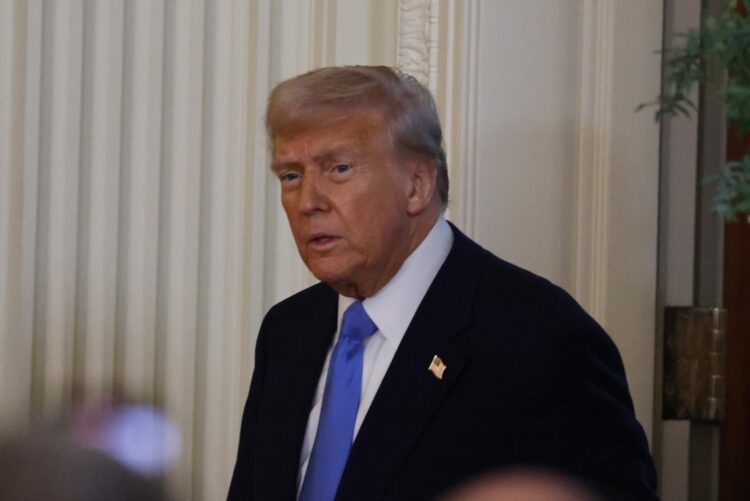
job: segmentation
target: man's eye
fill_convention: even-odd
[[[281,181],[284,182],[290,182],[295,180],[299,178],[300,176],[298,173],[294,172],[286,172],[288,173],[284,173],[279,176]]]
[[[334,168],[334,170],[338,173],[342,173],[346,172],[351,169],[351,164],[342,163],[340,164],[336,164]]]

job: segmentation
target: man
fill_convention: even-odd
[[[266,123],[273,155],[272,169],[281,184],[281,197],[300,255],[319,283],[272,307],[264,320],[257,340],[255,369],[243,418],[237,462],[229,492],[230,500],[252,499],[351,500],[432,498],[478,474],[513,466],[551,469],[580,480],[602,493],[636,499],[654,499],[655,474],[643,431],[635,419],[620,357],[608,336],[564,291],[544,280],[501,260],[471,241],[441,217],[447,203],[448,179],[441,131],[432,96],[414,78],[384,67],[346,67],[315,70],[277,85],[269,100]]]

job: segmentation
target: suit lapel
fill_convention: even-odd
[[[410,324],[376,395],[353,445],[337,495],[337,499],[356,499],[367,493],[367,498],[381,498],[424,429],[426,424],[456,381],[466,361],[459,334],[470,325],[474,294],[484,260],[484,251],[453,227],[454,244],[448,257],[429,289]],[[438,355],[447,367],[441,381],[427,369],[434,355]]]
[[[279,382],[268,394],[264,410],[265,422],[263,427],[265,431],[258,439],[264,443],[257,450],[274,452],[255,459],[259,474],[256,478],[256,493],[283,493],[279,499],[296,499],[296,486],[300,453],[310,410],[327,351],[332,341],[336,325],[337,294],[322,283],[307,305],[306,311],[301,311],[293,318],[285,319],[285,334],[278,352],[274,357],[284,362],[273,365],[284,369],[276,375]]]

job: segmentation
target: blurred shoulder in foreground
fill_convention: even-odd
[[[145,501],[167,501],[159,485],[154,481],[141,476],[100,452],[79,445],[65,435],[59,434],[41,435],[30,438],[13,438],[0,441],[0,499],[7,501],[114,501],[138,500]]]

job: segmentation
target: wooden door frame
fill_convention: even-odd
[[[727,322],[726,399],[726,418],[721,428],[720,467],[720,501],[747,499],[750,494],[750,412],[750,220],[747,214],[736,221],[725,225],[724,240],[724,305],[728,312]],[[737,160],[750,150],[750,136],[741,137],[730,127],[727,139],[727,160]]]

